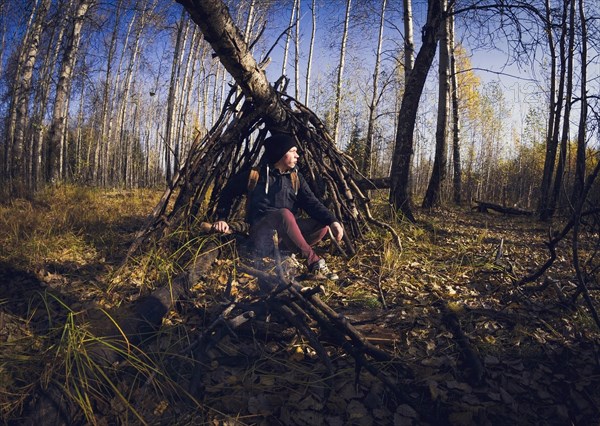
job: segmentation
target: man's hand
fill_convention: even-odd
[[[226,234],[231,232],[228,223],[224,221],[218,221],[214,223],[213,223],[212,227],[214,231],[221,233],[225,233]]]
[[[334,222],[330,225],[330,229],[336,241],[340,242],[342,239],[344,234],[344,230],[342,226],[339,222]]]

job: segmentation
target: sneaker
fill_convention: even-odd
[[[335,280],[340,279],[338,275],[330,270],[327,265],[324,259],[320,259],[320,260],[316,262],[309,266],[309,272],[317,279],[324,279]]]

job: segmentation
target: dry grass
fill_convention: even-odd
[[[16,422],[34,390],[66,379],[64,391],[81,410],[81,420],[92,424],[105,422],[178,424],[185,423],[253,424],[275,422],[351,423],[361,416],[377,423],[415,424],[415,418],[407,404],[393,405],[391,397],[374,378],[363,371],[358,386],[354,380],[354,366],[340,353],[331,352],[336,368],[334,378],[326,378],[311,346],[296,334],[284,338],[256,331],[253,327],[223,339],[204,363],[202,401],[194,401],[183,388],[198,361],[186,350],[225,302],[224,288],[231,283],[233,296],[250,304],[256,282],[236,270],[235,247],[226,245],[227,254],[193,286],[190,298],[165,319],[156,340],[140,349],[128,344],[116,348],[123,361],[109,367],[92,363],[88,352],[90,344],[114,348],[115,342],[90,333],[91,319],[85,316],[86,306],[93,302],[110,322],[110,310],[161,284],[168,283],[184,269],[189,261],[204,251],[206,240],[184,232],[176,233],[164,248],[146,247],[145,254],[117,270],[133,236],[161,194],[149,191],[107,191],[65,187],[44,192],[34,201],[16,201],[0,207],[0,262],[20,273],[0,290],[0,413]],[[594,341],[599,337],[587,310],[579,304],[563,307],[552,290],[528,296],[512,286],[514,280],[547,258],[543,242],[548,230],[534,222],[451,209],[419,213],[419,225],[395,222],[403,243],[402,249],[378,229],[365,230],[365,241],[358,245],[358,254],[349,261],[330,255],[327,262],[340,273],[341,281],[325,283],[324,300],[359,324],[364,333],[396,356],[399,364],[409,367],[417,376],[410,383],[416,394],[450,416],[450,424],[509,423],[533,424],[544,417],[549,403],[554,405],[552,415],[561,422],[581,420],[581,414],[597,419],[599,368],[594,362]],[[436,303],[442,299],[455,315],[486,369],[486,382],[478,387],[469,386],[459,345],[446,327]],[[552,273],[566,296],[573,293],[568,252],[563,251]],[[328,401],[323,398],[326,380],[333,379],[334,390]],[[383,201],[373,209],[383,218],[391,217]],[[381,370],[394,374],[392,365],[381,365]],[[499,263],[496,259],[501,240],[504,248]]]

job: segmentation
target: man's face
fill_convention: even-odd
[[[295,167],[299,158],[297,147],[293,147],[274,165],[282,171],[289,171]]]

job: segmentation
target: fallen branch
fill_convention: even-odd
[[[516,215],[533,216],[533,212],[512,207],[508,207],[488,202],[480,201],[474,201],[478,205],[472,208],[480,212],[484,213],[488,213],[488,210],[492,210],[507,215]]]

